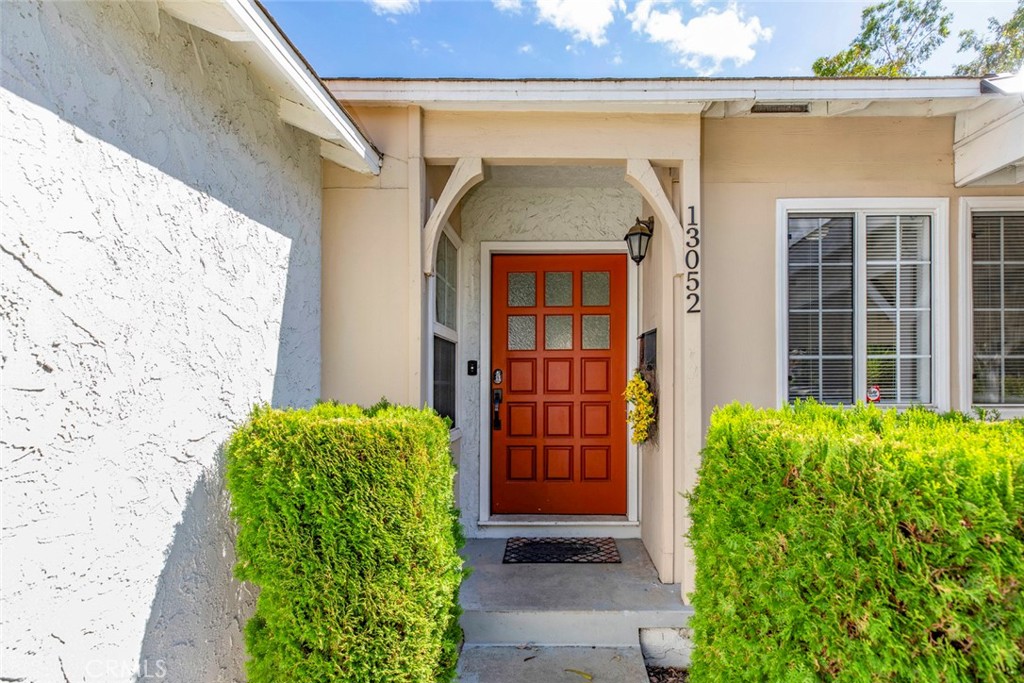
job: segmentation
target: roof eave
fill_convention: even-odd
[[[853,79],[779,78],[729,79],[485,79],[325,79],[326,85],[335,96],[348,104],[397,105],[416,104],[430,110],[577,111],[676,113],[706,113],[717,104],[729,105],[756,102],[801,102],[818,103],[810,113],[817,115],[833,115],[840,107],[826,107],[824,103],[843,103],[843,112],[858,111],[872,103],[941,102],[930,115],[947,115],[956,111],[959,106],[977,106],[980,78]],[[743,107],[729,106],[730,111],[739,111]]]
[[[168,14],[232,43],[255,46],[260,68],[267,71],[271,86],[280,86],[279,115],[282,120],[321,138],[321,155],[360,173],[376,175],[380,173],[382,157],[371,142],[360,130],[322,81],[257,0],[160,0],[160,5]]]

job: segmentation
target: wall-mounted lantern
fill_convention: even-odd
[[[630,258],[638,265],[643,261],[646,255],[651,238],[653,234],[654,220],[653,216],[646,220],[642,220],[637,216],[635,225],[629,229],[624,238],[627,243]]]

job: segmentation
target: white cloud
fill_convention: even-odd
[[[522,10],[522,4],[521,0],[491,0],[494,7],[500,11],[506,12],[517,13]]]
[[[411,13],[417,11],[419,6],[419,0],[368,0],[373,8],[374,12],[378,14],[396,14]]]
[[[526,43],[518,47],[518,52],[521,54],[529,54],[533,52],[533,48],[532,44]]]
[[[598,47],[608,42],[605,36],[605,29],[614,22],[616,10],[624,11],[623,0],[536,0],[539,21],[548,23],[560,30],[570,33],[575,41],[580,42],[587,41]]]
[[[662,11],[656,6],[667,4],[662,0],[640,0],[628,16],[632,23],[632,29],[647,36],[650,41],[663,44],[679,57],[679,64],[693,69],[701,75],[710,75],[721,70],[724,61],[731,60],[737,67],[747,63],[755,57],[754,46],[760,41],[769,41],[772,36],[772,28],[762,27],[759,17],[747,18],[734,2],[723,9],[710,8],[686,22],[679,8],[674,5]]]

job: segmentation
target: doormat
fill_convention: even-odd
[[[525,563],[622,563],[614,538],[609,537],[588,537],[574,538],[552,537],[537,538],[515,537],[507,540],[503,560],[504,564]]]

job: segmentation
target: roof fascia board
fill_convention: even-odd
[[[766,101],[804,99],[809,100],[910,100],[979,97],[979,79],[905,79],[883,80],[843,79],[717,79],[597,80],[416,80],[394,79],[326,79],[327,86],[335,96],[353,103],[367,102],[435,104],[478,103],[513,104],[622,102],[645,103],[670,103],[744,100]]]
[[[271,22],[262,6],[252,0],[221,0],[224,6],[246,31],[253,36],[254,41],[279,71],[306,101],[309,109],[317,115],[325,118],[333,131],[332,141],[351,147],[353,164],[349,167],[361,173],[377,175],[381,169],[381,157],[371,141],[362,134],[317,76],[311,72],[302,58],[276,26]]]

